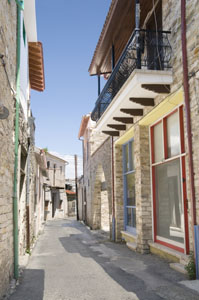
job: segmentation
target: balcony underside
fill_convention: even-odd
[[[133,120],[133,116],[141,116],[143,112],[144,107],[149,106],[153,106],[155,97],[160,94],[168,94],[170,91],[170,85],[173,81],[172,76],[172,71],[147,70],[143,69],[135,69],[122,87],[113,99],[101,117],[98,121],[96,125],[96,130],[103,131],[118,130],[126,129],[119,127],[113,125],[132,124]]]

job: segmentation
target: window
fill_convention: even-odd
[[[189,239],[184,235],[188,234],[187,211],[185,203],[186,199],[185,159],[184,146],[183,117],[183,107],[181,106],[156,124],[151,127],[151,134],[152,174],[153,196],[154,233],[155,241],[179,251],[183,252],[186,245],[186,253],[188,250],[188,245],[184,242]]]
[[[50,166],[50,161],[47,161],[47,167],[49,170]]]
[[[134,142],[130,140],[127,144],[123,145],[123,169],[124,191],[124,204],[125,226],[125,230],[130,231],[135,233],[136,231],[136,207],[135,186],[135,180],[134,159]]]

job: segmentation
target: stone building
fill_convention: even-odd
[[[81,219],[85,221],[92,229],[103,229],[110,232],[110,224],[111,222],[110,215],[112,211],[112,192],[111,185],[112,187],[111,164],[111,139],[106,140],[103,134],[99,133],[94,130],[95,124],[91,119],[89,114],[82,117],[78,138],[83,137],[83,177],[79,183],[79,188],[78,195],[79,203],[78,207],[80,211]]]
[[[44,73],[42,44],[37,41],[36,19],[35,12],[35,0],[16,1],[12,0],[1,1],[0,6],[0,79],[1,83],[0,88],[0,188],[0,298],[5,294],[10,281],[13,277],[18,278],[19,257],[29,250],[30,244],[29,236],[31,224],[29,223],[30,211],[30,191],[33,181],[31,175],[31,162],[34,155],[34,120],[31,113],[30,102],[30,88],[40,91],[44,91]]]
[[[76,216],[76,192],[71,189],[66,189],[65,192],[66,192],[67,202],[67,215],[70,216]]]
[[[194,251],[198,240],[194,238],[194,230],[198,231],[199,217],[198,171],[199,123],[198,73],[199,57],[199,43],[198,20],[199,2],[195,0],[185,2],[160,0],[156,1],[150,1],[112,0],[106,19],[89,68],[90,75],[97,75],[99,96],[91,115],[83,117],[80,127],[79,138],[83,136],[84,162],[84,171],[83,188],[85,192],[83,199],[86,203],[87,221],[92,228],[103,228],[103,213],[109,217],[109,226],[112,239],[119,240],[124,239],[131,249],[143,253],[154,252],[175,262],[185,262],[190,251]],[[102,91],[100,91],[100,76],[106,77],[107,81]],[[104,198],[108,199],[108,209],[103,210]]]
[[[32,186],[30,190],[31,195],[29,196],[34,198],[30,200],[30,202],[32,206],[30,210],[32,219],[33,220],[29,222],[32,226],[32,229],[30,233],[31,239],[35,239],[38,235],[43,229],[45,218],[45,196],[46,184],[46,180],[48,177],[47,163],[46,158],[45,151],[35,147],[34,150],[35,160],[33,160],[34,164],[34,166],[32,170]]]
[[[47,151],[46,156],[48,176],[45,180],[45,220],[49,220],[55,218],[64,218],[67,214],[68,210],[67,205],[67,200],[65,190],[65,169],[66,161],[61,158],[54,155],[48,152]]]

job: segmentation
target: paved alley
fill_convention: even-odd
[[[111,242],[101,233],[88,230],[83,224],[72,219],[65,220],[56,220],[47,222],[44,233],[42,233],[30,258],[27,268],[23,273],[20,284],[9,299],[14,300],[111,300],[158,300],[162,299],[169,300],[194,300],[199,299],[198,293],[185,287],[180,282],[186,279],[185,276],[180,274],[169,268],[168,263],[152,255],[142,255],[132,252],[123,244],[116,244]]]

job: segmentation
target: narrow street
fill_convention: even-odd
[[[150,300],[158,300],[162,299],[171,300],[194,300],[199,299],[199,294],[179,283],[187,278],[180,274],[169,268],[168,263],[152,255],[142,255],[132,252],[123,244],[116,244],[109,241],[106,236],[98,232],[91,231],[82,224],[72,219],[66,220],[57,220],[47,222],[44,231],[39,238],[35,248],[31,256],[27,267],[24,271],[16,290],[9,298],[11,300],[95,300]]]

